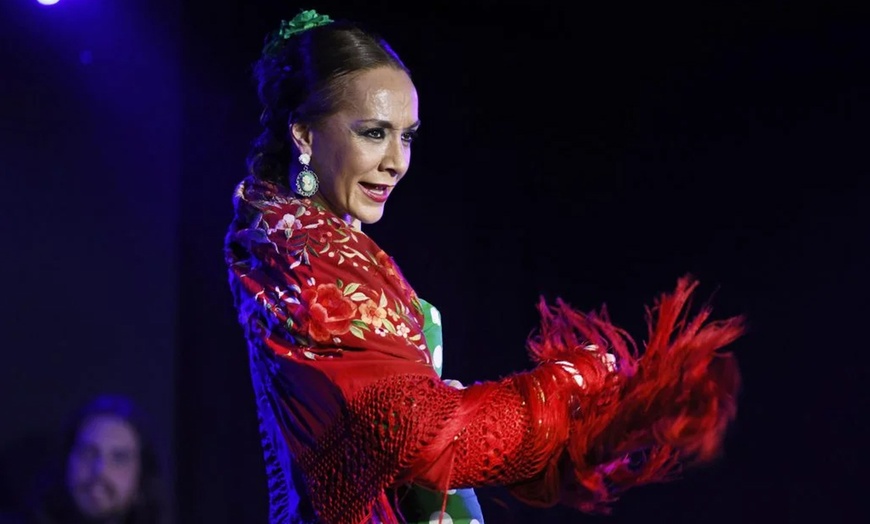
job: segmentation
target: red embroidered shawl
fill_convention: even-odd
[[[545,506],[563,502],[586,512],[604,512],[622,491],[639,484],[667,480],[683,465],[715,457],[727,424],[734,416],[738,374],[733,357],[717,351],[742,334],[741,318],[708,323],[708,308],[688,319],[684,306],[697,283],[681,278],[674,293],[662,296],[649,314],[649,341],[641,356],[630,338],[601,314],[577,312],[564,303],[538,305],[543,319],[539,334],[527,344],[536,369],[460,390],[444,385],[432,368],[422,332],[423,322],[419,301],[391,258],[369,237],[309,200],[298,199],[279,186],[249,178],[239,184],[234,199],[236,213],[227,236],[225,253],[237,309],[249,346],[270,485],[272,522],[314,522],[325,523],[398,522],[388,495],[393,487],[412,482],[437,490],[499,484],[529,504]]]

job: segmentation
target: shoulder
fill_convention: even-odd
[[[234,226],[241,227],[265,228],[273,232],[278,231],[289,237],[292,232],[302,229],[309,230],[318,228],[352,230],[348,224],[311,199],[297,197],[288,188],[252,177],[247,177],[236,186],[233,195],[233,202],[235,213]]]
[[[329,237],[328,230],[339,230],[345,223],[309,199],[299,198],[286,188],[270,182],[248,177],[241,181],[235,188],[233,195],[234,214],[225,239],[227,248],[249,252],[265,247],[272,251],[278,251],[278,247],[297,241],[302,236]]]
[[[260,217],[279,216],[293,208],[306,207],[311,203],[298,198],[287,189],[276,184],[249,176],[238,183],[233,192],[233,203],[236,221],[247,219],[258,221],[247,225],[257,226]]]

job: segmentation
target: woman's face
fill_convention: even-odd
[[[96,415],[86,420],[80,428],[67,462],[67,485],[71,495],[82,514],[91,518],[103,518],[113,515],[123,515],[133,503],[139,487],[140,469],[140,444],[136,431],[126,420],[110,415]]]
[[[417,93],[411,80],[405,72],[391,67],[382,67],[358,74],[351,79],[344,99],[338,111],[309,129],[294,124],[293,135],[298,149],[311,155],[311,169],[319,176],[320,186],[314,198],[354,225],[375,223],[382,217],[385,203],[396,185],[408,170],[411,154],[411,145],[419,125]]]

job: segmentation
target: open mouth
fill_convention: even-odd
[[[377,202],[384,202],[388,197],[392,186],[387,185],[375,184],[364,182],[360,182],[363,193],[371,199]]]

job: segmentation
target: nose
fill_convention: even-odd
[[[403,141],[399,135],[394,135],[387,145],[381,164],[381,169],[390,173],[391,176],[395,178],[404,175],[408,169],[410,161],[410,147]]]

